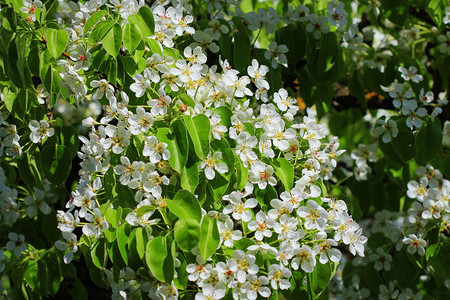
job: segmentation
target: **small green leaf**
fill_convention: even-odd
[[[200,159],[203,160],[205,159],[209,152],[209,143],[210,123],[208,117],[202,114],[200,114],[192,118],[192,120],[190,116],[184,116],[184,122],[194,146],[195,152]]]
[[[155,210],[155,206],[145,205],[139,208],[136,213],[136,218],[139,218],[146,214]]]
[[[175,238],[179,247],[185,251],[189,251],[198,245],[200,237],[200,225],[198,221],[191,219],[180,219],[175,223],[174,230]]]
[[[145,257],[145,255],[146,245],[148,240],[147,235],[145,232],[144,228],[140,227],[136,229],[136,235],[135,233],[136,241],[136,249],[141,260]]]
[[[123,41],[125,45],[130,52],[133,52],[137,47],[140,43],[142,38],[142,35],[138,28],[135,24],[127,23],[123,27],[122,31]]]
[[[102,43],[104,48],[111,56],[116,57],[120,50],[122,43],[122,29],[120,25],[116,23],[115,23],[102,39]]]
[[[113,21],[102,21],[96,25],[95,26],[88,38],[89,43],[94,44],[98,43],[99,41],[103,39],[103,38],[116,23]]]
[[[274,169],[276,174],[281,180],[285,188],[285,190],[289,191],[292,189],[294,177],[294,169],[288,160],[284,158],[278,158],[273,164]]]
[[[193,160],[188,160],[187,164],[186,165],[183,169],[181,175],[181,183],[180,183],[182,188],[191,192],[194,193],[198,185],[199,181],[199,176],[198,163],[197,163]]]
[[[156,135],[159,141],[167,143],[167,147],[171,154],[169,160],[170,164],[177,172],[181,173],[186,163],[188,154],[188,140],[186,127],[181,120],[176,120],[171,124],[170,128],[159,128]]]
[[[174,259],[172,255],[172,246],[169,242],[167,237],[158,236],[147,243],[145,256],[147,264],[150,270],[155,277],[160,281],[168,283],[172,281],[174,274]]]
[[[188,106],[193,107],[195,106],[195,102],[189,95],[185,94],[182,94],[178,95],[178,97],[184,104]]]
[[[173,199],[166,199],[166,203],[170,211],[174,214],[181,219],[193,219],[199,222],[201,218],[201,209],[198,201],[196,197],[191,192],[184,190],[179,190]]]
[[[318,263],[315,268],[313,272],[308,274],[310,287],[313,294],[311,297],[316,300],[323,292],[328,286],[329,282],[336,272],[339,264],[333,262],[329,262],[325,264]]]
[[[235,158],[234,160],[235,162],[236,182],[235,187],[233,187],[237,190],[242,190],[245,186],[247,182],[248,178],[248,170],[243,164],[239,157],[234,154]]]
[[[58,58],[64,51],[66,47],[68,40],[68,34],[65,30],[59,29],[59,30],[51,28],[47,28],[47,47],[51,54],[54,58]]]
[[[145,6],[142,6],[136,15],[130,15],[128,18],[129,23],[136,25],[140,30],[141,34],[142,32],[143,37],[149,37],[153,35],[154,33],[155,24],[153,14],[149,8]]]
[[[101,239],[95,240],[90,252],[92,260],[92,261],[97,268],[102,269],[105,267],[107,260],[107,250],[105,246],[106,242],[102,237]]]
[[[217,224],[217,218],[211,218],[207,215],[205,215],[202,220],[201,225],[200,239],[199,244],[200,252],[202,256],[205,261],[215,252],[220,243],[220,235]]]
[[[86,22],[83,29],[83,35],[87,33],[91,28],[107,14],[107,11],[105,10],[100,10],[93,14],[92,14]]]
[[[128,236],[126,235],[125,228],[126,230],[126,225],[121,225],[123,226],[118,227],[117,232],[117,242],[119,249],[121,255],[126,265],[127,263],[128,265],[128,253],[126,247],[126,246],[128,242]]]

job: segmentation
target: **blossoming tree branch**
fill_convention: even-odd
[[[450,6],[443,0],[392,3],[388,1],[252,1],[248,0],[182,1],[106,0],[73,1],[0,0],[0,224],[3,233],[0,248],[0,297],[7,299],[35,298],[190,299],[432,299],[449,297],[450,199],[449,115],[447,93],[449,86]]]

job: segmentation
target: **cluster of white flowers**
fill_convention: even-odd
[[[321,180],[330,179],[336,166],[336,159],[344,152],[335,138],[326,141],[327,133],[324,127],[317,123],[314,111],[310,110],[301,123],[295,122],[298,107],[295,99],[290,97],[288,91],[282,88],[270,98],[267,93],[270,87],[265,77],[269,69],[254,60],[247,70],[248,75],[241,75],[225,61],[220,61],[221,71],[215,66],[209,67],[206,63],[206,49],[211,50],[212,40],[197,41],[194,37],[198,43],[185,48],[182,57],[175,58],[161,53],[154,53],[147,59],[145,71],[136,75],[130,89],[138,98],[145,97],[147,105],[131,106],[126,91],[118,91],[105,79],[90,81],[92,95],[88,93],[82,73],[89,65],[85,49],[78,46],[71,53],[74,61],[60,61],[59,65],[65,68],[61,75],[65,83],[69,75],[77,79],[75,84],[65,85],[80,100],[86,98],[96,101],[105,97],[109,104],[104,107],[104,115],[98,123],[92,118],[85,119],[82,124],[91,129],[87,137],[79,136],[82,144],[78,155],[81,159],[80,180],[67,205],[68,211],[58,211],[59,228],[63,233],[64,240],[56,243],[58,249],[65,251],[64,262],[70,262],[79,245],[78,238],[74,233],[75,228],[81,227],[84,235],[97,238],[110,226],[101,212],[99,194],[103,193],[105,183],[101,178],[108,170],[112,170],[120,183],[132,190],[136,201],[136,208],[125,217],[129,225],[147,227],[160,223],[159,211],[167,209],[165,186],[176,184],[179,174],[170,167],[168,145],[157,138],[157,129],[153,124],[183,115],[193,117],[200,114],[209,118],[212,138],[229,140],[234,152],[248,171],[248,181],[243,192],[238,190],[222,197],[223,211],[203,211],[208,215],[217,217],[222,247],[233,249],[235,242],[245,237],[253,240],[253,245],[244,250],[234,250],[225,262],[207,263],[198,256],[197,263],[188,265],[189,280],[196,282],[201,291],[196,297],[200,299],[218,299],[224,296],[227,287],[232,288],[234,297],[256,299],[258,294],[269,298],[272,289],[289,289],[290,267],[312,273],[316,265],[316,256],[321,264],[340,261],[341,253],[337,248],[339,242],[348,245],[351,254],[364,256],[364,244],[367,239],[362,234],[362,230],[349,214],[344,201],[326,198],[319,184]],[[172,47],[171,38],[186,32],[192,34],[194,30],[187,25],[193,19],[183,15],[181,8],[166,8],[157,5],[153,10],[157,26],[153,39],[165,47]],[[256,200],[254,188],[262,189],[282,184],[270,161],[282,156],[301,171],[292,189],[283,192],[264,206]],[[230,171],[220,151],[211,151],[199,165],[199,170],[209,180]],[[161,284],[150,292],[167,298],[179,294],[172,284]],[[263,266],[255,264],[256,252],[267,253],[274,261],[262,275]],[[232,113],[229,127],[224,126],[216,108],[227,107]],[[134,140],[138,143],[137,149],[139,160],[131,160],[126,153]],[[181,92],[187,94],[194,102],[196,106],[189,106],[176,98]],[[154,206],[155,210],[138,217],[135,211],[142,206]],[[263,102],[258,110],[251,107],[251,97]],[[112,160],[113,155],[119,155],[119,160]],[[123,296],[119,287],[115,294]],[[80,11],[92,1],[87,1]],[[76,65],[81,59],[84,63]]]

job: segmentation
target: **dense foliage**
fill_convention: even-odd
[[[328,299],[444,299],[450,297],[449,250],[450,195],[449,116],[447,96],[450,80],[450,8],[445,0],[389,1],[175,1],[101,0],[78,1],[0,0],[0,227],[3,232],[0,247],[1,297],[8,299],[62,298],[165,299]]]

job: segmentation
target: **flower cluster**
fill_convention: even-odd
[[[187,47],[179,54],[153,53],[145,60],[145,69],[133,76],[134,81],[128,89],[118,90],[107,79],[93,80],[89,84],[92,89],[89,93],[81,71],[89,68],[89,62],[76,66],[70,61],[59,61],[64,70],[61,76],[68,89],[75,93],[75,98],[107,101],[102,118],[99,122],[89,117],[82,123],[91,130],[87,136],[79,136],[82,143],[78,156],[81,160],[80,180],[67,205],[67,211],[58,211],[59,228],[63,233],[64,240],[56,242],[57,249],[65,251],[64,262],[70,262],[80,243],[74,229],[82,227],[83,236],[97,239],[112,226],[107,216],[108,209],[118,209],[118,201],[103,207],[103,194],[109,194],[106,180],[114,180],[131,191],[135,204],[124,218],[130,226],[147,228],[145,232],[157,235],[166,224],[168,207],[166,202],[171,196],[170,190],[179,189],[185,172],[175,166],[174,145],[169,145],[159,132],[177,120],[205,118],[210,125],[204,129],[213,140],[224,141],[231,151],[208,146],[208,153],[194,164],[195,175],[213,183],[219,177],[227,176],[237,168],[230,159],[230,153],[245,170],[245,188],[230,190],[226,195],[224,190],[214,204],[214,208],[206,206],[203,214],[216,219],[220,236],[219,249],[226,250],[225,260],[209,262],[199,256],[198,246],[187,253],[179,253],[189,261],[196,254],[196,261],[187,265],[189,280],[195,282],[198,287],[197,299],[223,298],[227,289],[231,289],[235,298],[257,299],[258,295],[269,298],[271,290],[288,289],[291,285],[292,270],[314,271],[317,263],[339,262],[342,254],[337,247],[339,242],[348,245],[351,254],[364,256],[364,244],[367,240],[362,234],[362,230],[349,214],[344,201],[325,197],[322,182],[331,178],[338,157],[343,153],[336,138],[327,139],[327,129],[317,122],[314,110],[299,120],[296,100],[283,88],[268,96],[269,84],[265,77],[269,69],[254,59],[244,75],[231,67],[227,60],[220,60],[220,67],[207,65],[206,48],[214,52],[212,40],[188,26],[192,18],[182,13],[182,7],[166,8],[157,5],[152,11],[156,21],[155,34],[151,39],[163,47],[173,47],[172,38],[186,32],[192,34],[197,42]],[[179,293],[172,283],[159,283],[150,291],[150,295],[175,296]],[[276,162],[281,159],[288,165],[281,167],[294,170],[291,188]],[[85,59],[84,50],[78,47],[72,56]],[[256,256],[262,254],[268,262],[267,267],[256,261]],[[131,105],[131,99],[143,99],[145,104]],[[244,240],[250,244],[242,249],[236,246]],[[277,58],[281,63],[284,50],[280,47]],[[269,192],[271,197],[264,201],[260,196]],[[264,102],[256,109],[252,105],[258,101]],[[153,207],[143,214],[138,212],[146,207]],[[124,284],[112,284],[115,289]],[[71,84],[76,77],[79,84]],[[114,290],[119,296],[124,291]],[[205,38],[200,42],[195,36]]]

